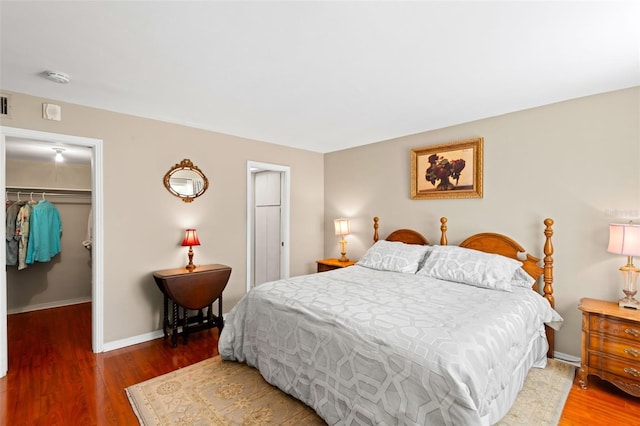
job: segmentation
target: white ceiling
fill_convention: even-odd
[[[64,163],[90,165],[92,160],[92,148],[44,141],[28,140],[20,138],[10,137],[6,138],[5,150],[7,158],[13,160],[24,160],[35,161],[54,162],[57,150],[61,150],[61,153],[64,159]]]
[[[7,90],[136,115],[319,152],[329,152],[583,96],[640,85],[640,1],[573,1],[368,2],[174,1],[32,2],[0,1],[0,88]],[[51,82],[41,77],[44,69],[69,73],[72,82],[65,85]]]

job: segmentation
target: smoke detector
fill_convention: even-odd
[[[69,83],[70,79],[70,76],[62,72],[52,71],[49,70],[44,72],[44,76],[49,80],[57,83],[64,84]]]

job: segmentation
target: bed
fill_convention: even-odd
[[[509,411],[531,367],[545,367],[547,357],[553,354],[553,329],[558,327],[562,319],[553,308],[553,220],[545,219],[543,260],[532,256],[511,238],[497,233],[484,233],[471,236],[457,246],[447,245],[447,219],[442,217],[440,245],[433,245],[419,232],[408,229],[393,230],[383,241],[378,238],[379,220],[374,217],[374,243],[355,266],[262,284],[248,292],[228,314],[219,341],[219,352],[223,359],[245,362],[259,370],[265,380],[310,406],[330,425],[487,425],[496,423]]]

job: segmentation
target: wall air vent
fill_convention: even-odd
[[[10,102],[9,104],[10,99],[8,95],[2,94],[0,94],[0,118],[10,118]]]

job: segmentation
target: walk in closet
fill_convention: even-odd
[[[6,194],[7,204],[15,203],[28,204],[35,206],[49,203],[59,212],[61,227],[59,252],[48,260],[42,258],[14,264],[7,255],[7,311],[8,315],[78,303],[90,302],[92,298],[92,263],[91,242],[92,238],[91,221],[92,206],[91,187],[91,163],[56,163],[52,154],[50,161],[33,161],[13,158],[7,150],[6,167]],[[10,239],[10,220],[8,214],[6,240]]]

